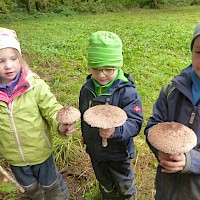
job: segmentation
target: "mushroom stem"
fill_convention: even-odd
[[[0,172],[8,179],[15,184],[15,186],[19,189],[21,193],[24,193],[25,191],[19,184],[16,180],[9,175],[1,165],[0,168]]]
[[[103,147],[107,147],[108,143],[106,138],[102,138],[102,145]]]

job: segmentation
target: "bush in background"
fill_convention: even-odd
[[[168,6],[179,6],[198,5],[200,4],[200,0],[32,0],[1,0],[0,5],[0,14],[5,14],[22,11],[23,12],[27,12],[30,14],[37,12],[48,12],[59,13],[67,15],[72,15],[78,13],[97,13],[114,12],[122,10],[130,9],[135,8],[156,8]]]

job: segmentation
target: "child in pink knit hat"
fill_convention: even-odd
[[[52,146],[50,132],[51,127],[56,133],[69,134],[74,133],[74,125],[59,125],[56,119],[57,111],[62,107],[57,101],[55,97],[51,92],[48,85],[34,73],[30,70],[22,58],[20,45],[15,31],[4,28],[0,28],[0,108],[1,112],[0,117],[0,131],[1,135],[0,144],[0,153],[9,164],[11,169],[17,180],[20,183],[27,193],[29,199],[38,200],[45,198],[49,200],[67,200],[67,188],[60,174],[57,170],[52,154]]]

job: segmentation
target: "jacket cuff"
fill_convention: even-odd
[[[190,171],[189,170],[191,165],[191,157],[190,152],[186,152],[185,154],[186,162],[184,169],[183,168],[182,173],[186,173]]]

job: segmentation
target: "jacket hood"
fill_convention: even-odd
[[[173,80],[172,81],[173,86],[174,86],[182,93],[188,98],[191,99],[192,94],[191,93],[191,89],[190,89],[192,84],[191,73],[192,69],[192,65],[189,65],[187,68],[183,69],[183,70],[179,75],[175,76]]]

